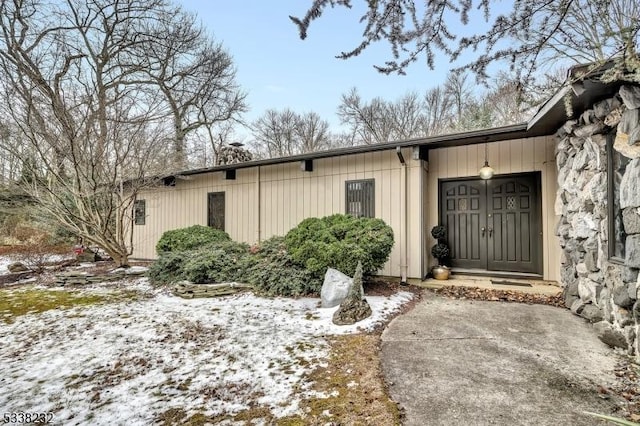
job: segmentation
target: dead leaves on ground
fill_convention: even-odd
[[[510,302],[532,304],[539,304],[560,307],[565,307],[563,299],[561,294],[550,296],[552,295],[533,294],[510,290],[499,290],[470,287],[456,286],[448,286],[430,290],[441,296],[457,299],[461,299]]]

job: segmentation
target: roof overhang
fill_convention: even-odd
[[[618,81],[606,83],[599,78],[614,65],[611,61],[594,68],[594,64],[582,65],[571,68],[568,73],[565,85],[561,88],[546,102],[541,106],[533,117],[528,121],[527,132],[543,134],[554,134],[568,120],[579,117],[586,110],[592,107],[594,103],[613,96],[618,90],[623,82]],[[580,77],[584,73],[588,73],[586,77]],[[570,114],[567,113],[567,103],[569,107]]]
[[[176,176],[189,176],[220,171],[244,169],[255,167],[297,162],[364,153],[391,150],[399,148],[406,148],[419,147],[421,152],[425,150],[454,146],[468,145],[512,139],[517,139],[541,135],[528,132],[526,123],[520,124],[472,131],[390,142],[341,148],[323,151],[270,159],[256,160],[185,171],[177,173]]]

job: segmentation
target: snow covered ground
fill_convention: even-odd
[[[7,266],[14,262],[8,258],[4,256],[0,256],[0,275],[7,274],[10,272],[7,268]]]
[[[53,412],[55,424],[74,425],[89,424],[151,424],[158,415],[174,407],[210,415],[233,413],[256,406],[268,407],[275,416],[286,416],[297,412],[301,398],[312,394],[302,374],[325,361],[329,350],[325,336],[370,329],[413,297],[411,293],[401,292],[389,297],[367,297],[374,313],[372,317],[353,326],[336,326],[331,323],[331,315],[336,308],[319,309],[319,299],[260,298],[248,293],[228,297],[187,300],[164,293],[155,292],[151,298],[17,316],[12,324],[0,323],[0,412]],[[132,288],[148,293],[151,288],[143,277]],[[110,286],[105,285],[88,291],[103,291]]]

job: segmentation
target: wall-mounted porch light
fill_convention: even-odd
[[[489,144],[485,143],[485,162],[483,167],[479,170],[479,174],[480,178],[486,180],[492,178],[495,172],[495,170],[489,165],[488,160],[488,152],[487,148]]]

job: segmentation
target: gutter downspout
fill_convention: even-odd
[[[261,241],[261,168],[258,164],[257,169],[257,242],[260,243]]]
[[[407,284],[408,266],[408,212],[407,171],[406,162],[402,153],[401,146],[396,146],[396,153],[401,164],[402,176],[401,178],[403,187],[401,193],[402,200],[401,203],[403,211],[401,217],[403,218],[402,236],[403,240],[401,246],[401,284]]]

